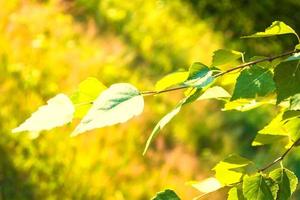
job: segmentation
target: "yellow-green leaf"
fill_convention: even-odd
[[[80,83],[78,88],[76,92],[71,96],[72,101],[75,105],[75,112],[74,116],[80,118],[81,118],[85,115],[92,105],[92,102],[98,97],[100,93],[106,89],[106,86],[96,79],[97,78],[90,77]]]
[[[254,99],[239,99],[225,103],[224,108],[223,107],[222,111],[235,110],[242,111],[240,112],[248,111],[252,109],[254,109],[265,104],[275,104],[275,101],[272,100],[268,101],[257,101]]]
[[[241,37],[244,38],[252,38],[267,37],[279,35],[288,34],[295,34],[297,36],[296,32],[289,26],[284,23],[285,22],[278,21],[274,21],[270,27],[266,28],[264,32],[258,32],[252,35],[248,36]]]
[[[163,117],[156,125],[152,131],[148,139],[147,140],[143,153],[144,156],[146,153],[153,139],[157,134],[160,130],[162,130],[164,126],[170,122],[180,111],[183,105],[190,103],[194,101],[199,97],[201,93],[201,89],[195,89],[195,92],[186,97],[179,102],[174,109]]]
[[[189,73],[185,71],[183,72],[175,72],[167,75],[158,81],[155,86],[155,90],[158,91],[163,90],[170,87],[184,82],[188,77]]]
[[[203,193],[207,193],[215,191],[223,187],[221,183],[216,178],[212,177],[205,179],[201,181],[190,181],[186,184],[192,186],[194,188]]]
[[[215,51],[213,57],[212,66],[218,66],[222,65],[235,61],[240,58],[243,57],[243,53],[237,51],[224,49],[220,49],[220,50]]]
[[[243,195],[242,189],[241,188],[233,187],[229,190],[227,200],[245,200],[244,196]]]
[[[196,100],[216,99],[229,98],[232,96],[225,90],[225,89],[219,86],[215,86],[210,88],[209,88]]]
[[[240,156],[234,154],[229,156],[222,161],[217,164],[213,169],[215,172],[215,177],[224,185],[229,185],[240,181],[245,172],[246,167],[250,165],[252,163],[249,160]]]
[[[298,180],[297,176],[291,171],[285,168],[279,168],[274,170],[268,175],[278,184],[279,188],[278,195],[277,199],[282,200],[288,200],[296,189],[297,188]]]

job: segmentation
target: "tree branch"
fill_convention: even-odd
[[[272,56],[260,59],[242,64],[230,69],[219,73],[213,76],[215,78],[222,76],[231,72],[234,71],[245,68],[246,67],[259,63],[267,61],[271,62],[272,61],[275,59],[290,55],[296,53],[300,52],[300,50],[292,50],[294,51],[290,51],[274,56]],[[142,95],[144,96],[155,95],[168,92],[175,91],[188,88],[192,86],[183,85],[185,86],[180,86],[167,89],[163,90],[155,91],[142,91],[141,94]]]

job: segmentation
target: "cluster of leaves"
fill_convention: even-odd
[[[255,146],[281,142],[287,149],[286,153],[278,159],[272,165],[282,160],[286,155],[299,142],[300,114],[300,66],[299,43],[294,50],[274,57],[252,57],[249,62],[245,62],[243,53],[231,50],[222,49],[214,52],[212,64],[208,66],[197,61],[191,65],[188,71],[175,72],[166,76],[157,82],[155,91],[141,92],[133,85],[126,83],[113,84],[108,88],[95,78],[88,78],[80,84],[77,91],[70,97],[64,94],[59,94],[49,100],[46,105],[42,106],[28,119],[18,127],[12,130],[17,133],[23,131],[38,132],[51,129],[71,122],[73,118],[80,118],[81,120],[71,135],[76,136],[90,130],[125,122],[133,117],[141,114],[144,107],[144,96],[155,95],[176,90],[185,90],[185,97],[177,103],[174,109],[163,117],[154,128],[145,146],[144,155],[156,134],[179,113],[182,107],[193,102],[205,99],[218,99],[225,102],[224,110],[234,110],[245,111],[266,104],[272,104],[279,107],[280,112],[269,124],[259,131],[251,145]],[[258,171],[252,162],[238,155],[231,155],[215,166],[216,178],[222,187],[230,187],[228,199],[269,200],[277,199],[284,200],[289,198],[295,190],[298,182],[297,177],[290,171],[282,166],[267,174],[263,173],[268,167]],[[293,34],[299,38],[295,31],[290,27],[282,22],[276,21],[263,32],[244,37],[248,38],[267,37],[286,34]],[[232,95],[218,84],[218,78],[230,73],[240,71]],[[174,192],[167,190],[158,194],[154,199],[180,199]],[[239,61],[243,63],[226,71],[222,71],[220,67]]]

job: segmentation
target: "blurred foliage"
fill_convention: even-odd
[[[293,44],[295,44],[296,38],[292,36],[285,38],[282,37],[266,39],[265,38],[257,41],[249,40],[245,40],[241,43],[240,37],[251,34],[254,32],[263,31],[267,24],[271,24],[274,20],[283,21],[291,26],[296,32],[300,32],[299,22],[300,24],[300,13],[294,11],[300,10],[300,2],[296,0],[288,0],[284,1],[278,0],[266,0],[262,1],[258,0],[221,0],[217,1],[203,0],[183,0],[183,2],[188,2],[192,10],[197,14],[198,18],[207,21],[212,29],[219,31],[222,31],[223,35],[226,39],[224,41],[226,45],[232,48],[241,47],[248,53],[252,54],[257,53],[269,53],[279,52],[285,49],[293,49]]]
[[[254,110],[246,113],[222,113],[217,111],[222,106],[215,102],[210,103],[205,101],[184,108],[182,113],[174,119],[174,123],[168,125],[145,157],[141,154],[147,138],[158,119],[174,106],[181,96],[178,92],[146,100],[146,109],[143,116],[132,120],[128,123],[98,130],[73,138],[68,137],[73,127],[58,128],[52,131],[43,133],[38,139],[33,133],[12,134],[11,129],[15,127],[56,93],[60,91],[70,94],[76,90],[78,83],[90,76],[95,76],[108,86],[116,82],[131,82],[143,90],[154,88],[154,82],[168,72],[187,68],[194,61],[199,61],[209,64],[213,52],[234,36],[239,36],[268,25],[270,19],[253,18],[257,9],[248,10],[254,12],[247,18],[239,18],[248,24],[255,24],[258,19],[261,26],[249,26],[246,32],[238,32],[239,26],[233,26],[228,22],[215,32],[210,20],[231,20],[236,17],[236,13],[223,9],[226,14],[211,12],[208,20],[203,20],[197,14],[198,4],[177,0],[124,1],[116,0],[78,0],[74,1],[60,0],[41,1],[37,0],[0,0],[1,9],[0,16],[0,90],[2,96],[0,100],[0,130],[1,134],[0,147],[0,199],[112,199],[116,200],[131,199],[148,199],[157,192],[169,187],[173,188],[185,199],[190,199],[197,195],[197,191],[184,184],[190,180],[200,180],[212,173],[209,169],[225,155],[238,150],[244,155],[266,162],[260,151],[249,147],[256,131],[266,124],[272,108],[267,107],[259,111]],[[242,45],[234,41],[229,44],[239,49]],[[288,3],[280,3],[292,9],[296,6]],[[297,163],[297,157],[292,157],[291,165]],[[279,151],[270,150],[270,158]],[[272,22],[277,14],[269,13]],[[231,5],[241,6],[239,1]],[[222,194],[217,194],[214,198],[222,197]],[[294,21],[299,19],[293,15]],[[229,37],[227,31],[232,31]],[[277,50],[282,48],[280,43]]]

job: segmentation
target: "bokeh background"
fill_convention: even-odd
[[[254,55],[269,55],[292,49],[296,41],[291,37],[278,37],[262,40],[241,40],[240,36],[263,30],[275,20],[283,20],[300,34],[300,1],[294,0],[238,0],[129,0],[0,0],[0,158],[0,199],[24,200],[31,199],[65,199],[144,200],[149,199],[158,191],[168,188],[174,189],[184,199],[191,199],[201,193],[186,184],[190,180],[202,180],[213,175],[211,168],[220,160],[229,154],[235,152],[254,160],[261,166],[275,158],[283,149],[277,146],[251,147],[251,143],[257,131],[263,127],[276,113],[276,108],[268,106],[246,112],[221,112],[222,103],[215,101],[207,101],[197,102],[184,108],[180,114],[163,130],[155,140],[146,156],[142,156],[144,145],[152,129],[161,117],[170,110],[182,96],[181,92],[146,98],[146,107],[143,115],[135,118],[125,124],[100,129],[72,138],[68,137],[75,123],[42,133],[36,138],[31,133],[12,134],[11,129],[17,126],[49,98],[60,92],[72,94],[80,82],[89,77],[95,77],[107,85],[119,82],[129,82],[144,90],[153,90],[155,82],[168,73],[182,69],[187,69],[192,62],[197,61],[210,64],[213,51],[222,48],[234,49]],[[296,150],[288,158],[286,165],[300,176],[300,152]],[[209,199],[224,199],[226,194],[221,192],[209,197]],[[230,82],[225,86],[229,91],[232,86]],[[300,197],[297,193],[295,199]]]

